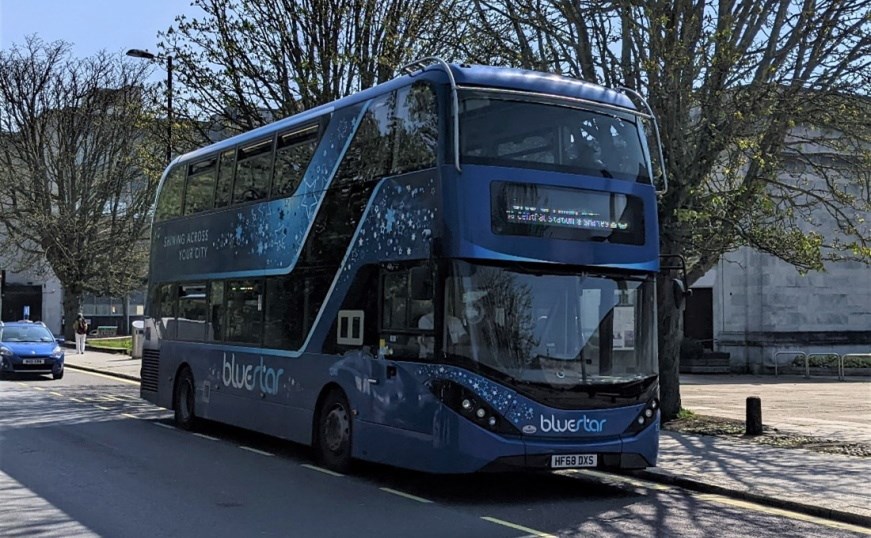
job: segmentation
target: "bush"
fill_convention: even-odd
[[[819,355],[811,356],[808,361],[810,367],[824,367],[837,368],[838,364],[838,356],[833,353],[828,355]],[[871,368],[871,355],[849,356],[844,361],[844,368]],[[804,356],[796,356],[791,364],[796,367],[804,368],[805,360]]]
[[[114,338],[89,338],[87,341],[87,345],[92,349],[109,351],[124,350],[128,355],[131,354],[132,348],[132,337],[116,337]]]

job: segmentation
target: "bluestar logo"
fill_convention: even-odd
[[[265,366],[261,356],[259,365],[236,363],[234,354],[232,354],[229,363],[224,352],[222,368],[222,380],[224,385],[251,391],[258,387],[261,392],[273,395],[278,394],[279,380],[284,371],[283,369],[275,369]]]
[[[603,431],[605,423],[607,419],[598,420],[589,418],[585,415],[577,419],[558,419],[553,415],[549,418],[542,415],[540,418],[540,428],[543,433],[555,432],[556,433],[576,433],[582,431],[589,433],[599,433]]]

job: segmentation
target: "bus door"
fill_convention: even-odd
[[[432,431],[432,422],[423,408],[429,406],[436,407],[431,392],[414,377],[411,370],[421,364],[433,359],[435,343],[434,330],[433,271],[430,265],[401,266],[388,264],[382,267],[380,282],[380,306],[379,347],[370,363],[370,395],[371,415],[374,421],[396,427],[424,432]]]

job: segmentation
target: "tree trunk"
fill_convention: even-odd
[[[679,380],[679,355],[683,332],[683,305],[676,304],[673,291],[672,276],[665,272],[657,281],[658,327],[658,342],[660,385],[660,395],[662,420],[666,421],[676,417],[681,407]]]
[[[75,337],[74,334],[73,325],[80,308],[80,298],[81,294],[80,290],[74,290],[64,287],[63,296],[63,336],[68,341],[74,341]]]

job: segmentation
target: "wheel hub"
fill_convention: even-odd
[[[347,411],[342,406],[336,406],[331,409],[325,418],[323,432],[323,436],[326,447],[332,452],[336,453],[340,452],[349,435],[349,424]]]

